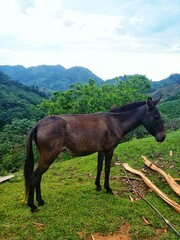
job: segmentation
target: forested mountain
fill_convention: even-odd
[[[89,78],[94,79],[97,84],[101,84],[105,82],[112,84],[116,83],[116,78],[111,79],[107,80],[106,79],[102,79],[94,74],[88,69],[83,67],[74,67],[67,69],[60,65],[42,65],[31,67],[26,68],[21,65],[12,66],[8,65],[1,65],[0,70],[11,77],[11,79],[28,86],[38,86],[42,90],[46,92],[53,91],[64,91],[69,89],[70,85],[79,82],[83,84],[87,83]],[[171,75],[165,79],[158,81],[152,81],[151,86],[151,93],[163,87],[165,93],[165,87],[175,83],[177,87],[180,83],[180,74],[171,74]],[[120,80],[124,81],[133,76],[127,75],[123,76],[118,77]],[[172,86],[171,92],[172,94],[173,88]]]
[[[34,119],[38,118],[39,114],[37,111],[35,106],[36,106],[41,102],[44,97],[45,99],[45,95],[36,88],[31,88],[11,80],[9,76],[1,72],[0,73],[0,128],[9,123],[11,123],[12,119],[17,118],[15,119],[20,119],[25,118]]]
[[[158,89],[162,87],[165,87],[172,84],[180,84],[180,74],[179,74],[175,73],[177,74],[172,74],[168,77],[162,80],[158,81],[153,81],[151,86],[151,90],[153,91]]]
[[[89,77],[90,78],[94,79],[97,84],[99,84],[103,82],[103,80],[95,75],[91,71],[86,68],[80,67],[74,67],[67,69],[60,65],[50,66],[52,65],[43,65],[32,67],[30,67],[26,68],[20,65],[12,66],[6,65],[2,65],[4,66],[0,66],[0,70],[11,77],[11,79],[19,82],[23,84],[29,86],[33,86],[31,85],[37,86],[44,91],[56,91],[60,90],[62,91],[67,90],[70,86],[72,84],[76,84],[74,83],[79,82],[83,84],[88,82]]]
[[[180,84],[180,74],[179,74],[175,73],[177,74],[172,74],[168,77],[164,79],[157,81],[152,81],[151,84],[151,92],[155,91],[160,88],[162,88],[168,86],[172,84],[178,84],[176,85]],[[115,84],[116,83],[116,79],[118,78],[123,81],[125,81],[130,77],[133,75],[124,75],[126,76],[121,76],[111,79],[106,80],[107,82]]]
[[[152,92],[152,94],[155,98],[161,95],[163,95],[163,99],[166,100],[170,100],[170,101],[178,99],[180,99],[180,84],[169,84],[169,85],[162,87],[160,87],[156,90]]]

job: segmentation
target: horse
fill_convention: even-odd
[[[44,201],[41,195],[41,189],[40,185],[42,176],[60,153],[66,150],[73,156],[79,157],[88,155],[98,152],[97,174],[95,182],[96,188],[97,191],[101,190],[100,178],[103,165],[103,161],[105,158],[105,171],[104,188],[106,192],[112,194],[112,190],[109,185],[110,165],[114,150],[124,136],[140,125],[143,125],[149,133],[155,137],[156,141],[163,142],[166,136],[162,119],[156,105],[160,101],[161,97],[153,101],[151,97],[143,102],[136,102],[130,103],[119,108],[113,108],[107,112],[100,112],[89,114],[72,114],[52,115],[44,118],[37,123],[30,131],[27,138],[26,149],[26,158],[24,168],[25,187],[27,200],[27,205],[31,208],[31,212],[35,212],[38,208],[34,203],[34,191],[36,188],[36,199],[39,206],[44,205]],[[39,156],[38,166],[34,171],[33,139],[37,147]]]

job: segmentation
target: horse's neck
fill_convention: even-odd
[[[120,123],[122,127],[123,135],[125,135],[133,130],[137,127],[142,124],[142,118],[145,111],[145,107],[143,106],[140,107],[131,111],[126,112],[122,113],[120,119]]]

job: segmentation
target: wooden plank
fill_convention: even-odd
[[[13,173],[12,175],[4,176],[5,177],[0,177],[0,183],[2,183],[9,180],[10,179],[14,177]]]

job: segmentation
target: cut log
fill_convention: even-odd
[[[2,183],[9,180],[10,179],[14,177],[14,175],[10,175],[8,176],[0,177],[0,183]]]
[[[92,240],[95,240],[94,236],[92,234],[91,236]]]
[[[142,158],[143,158],[146,165],[153,170],[154,170],[160,173],[165,178],[167,182],[174,191],[179,195],[180,195],[180,185],[178,185],[170,175],[165,173],[162,169],[159,168],[153,163],[145,156],[142,156]]]
[[[127,163],[124,163],[123,166],[126,170],[131,172],[132,173],[139,175],[150,188],[156,193],[165,201],[171,206],[179,213],[180,213],[180,205],[179,205],[174,201],[170,199],[162,192],[146,177],[143,173],[130,167]]]
[[[180,181],[180,178],[173,178],[175,182],[176,181]]]

